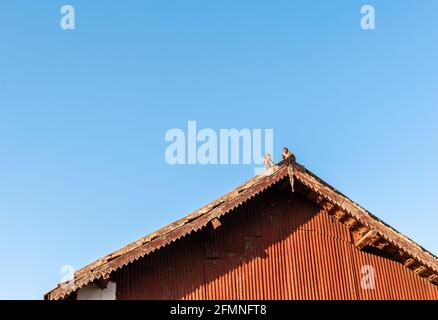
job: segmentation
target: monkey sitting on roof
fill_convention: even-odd
[[[282,154],[282,158],[285,160],[288,160],[290,162],[295,162],[296,160],[296,159],[293,153],[289,151],[290,150],[286,147],[284,147],[283,150]]]
[[[290,150],[286,147],[283,148],[282,156],[283,160],[286,160],[289,164],[294,163],[295,163],[296,159],[293,153],[289,151]],[[294,168],[293,166],[289,166],[289,169],[288,167],[290,181],[292,192],[295,192],[294,184]]]
[[[266,169],[263,173],[264,176],[270,175],[275,172],[275,170],[279,167],[272,161],[271,156],[269,153],[264,156],[264,165]]]
[[[264,164],[266,169],[268,169],[274,166],[274,164],[271,158],[271,156],[269,153],[264,156]]]

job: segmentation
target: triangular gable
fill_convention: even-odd
[[[354,235],[356,248],[361,249],[370,246],[384,251],[409,268],[432,283],[438,286],[438,261],[436,257],[374,216],[304,168],[296,163],[290,164],[282,161],[271,174],[256,176],[237,188],[209,204],[185,217],[162,228],[98,260],[77,271],[74,279],[57,287],[45,295],[45,299],[64,299],[74,292],[96,281],[109,279],[111,273],[189,234],[205,227],[210,223],[215,224],[220,217],[228,213],[279,181],[286,178],[296,185],[296,191],[302,193],[309,199],[317,203],[330,215],[339,221],[347,225]]]

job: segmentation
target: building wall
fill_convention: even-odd
[[[316,205],[301,197],[290,193],[288,188],[281,190],[274,187],[221,218],[222,226],[215,230],[208,229],[191,234],[118,271],[113,279],[117,282],[117,299],[438,299],[438,288],[395,261],[356,249],[352,243],[350,232],[346,227],[318,209]],[[369,288],[374,282],[374,289]]]
[[[114,282],[109,282],[105,288],[100,288],[99,286],[92,284],[94,285],[87,286],[78,290],[76,294],[76,300],[115,300],[116,298],[116,283]]]

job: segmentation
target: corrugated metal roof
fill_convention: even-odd
[[[76,272],[74,279],[57,287],[45,295],[45,299],[62,299],[81,288],[90,284],[99,279],[108,279],[111,273],[177,240],[186,235],[199,230],[206,226],[210,221],[231,211],[264,190],[287,176],[291,179],[296,179],[318,196],[315,200],[319,203],[324,200],[343,211],[371,230],[375,230],[381,237],[438,274],[438,262],[437,258],[412,241],[384,223],[317,177],[300,165],[282,162],[272,174],[256,176],[237,188],[209,204],[185,217],[162,228],[90,264]]]

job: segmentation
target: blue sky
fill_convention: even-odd
[[[434,0],[374,1],[123,1],[18,1],[0,2],[0,242],[0,299],[38,299],[62,279],[61,266],[70,265],[78,268],[198,208],[252,177],[253,167],[249,165],[168,165],[164,159],[166,131],[172,128],[186,129],[188,120],[196,120],[199,128],[272,128],[274,132],[274,160],[279,160],[282,145],[287,145],[295,152],[298,161],[369,210],[434,253],[438,255],[437,214],[436,208],[438,171],[437,125],[438,109],[438,21],[436,17],[438,2]],[[360,7],[365,4],[374,5],[376,12],[376,30],[366,32],[360,28]],[[65,31],[60,28],[60,7],[69,3],[76,8],[76,30]]]

